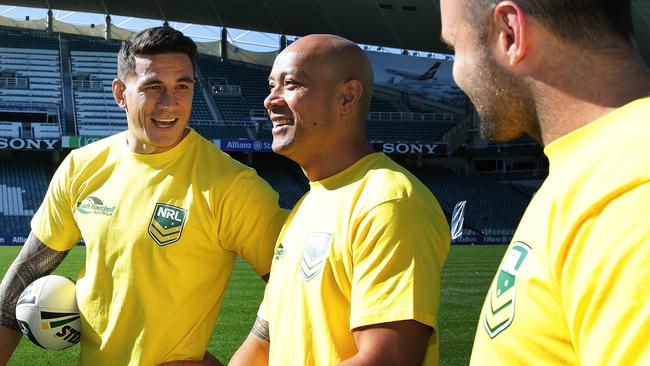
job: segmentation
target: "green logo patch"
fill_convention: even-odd
[[[77,211],[82,214],[86,215],[87,214],[110,216],[115,212],[116,206],[108,206],[104,205],[102,201],[98,198],[93,196],[88,196],[82,201],[77,203]]]
[[[148,228],[148,233],[158,245],[163,246],[173,243],[180,239],[187,215],[187,210],[167,204],[157,203]]]
[[[487,332],[492,339],[510,326],[514,318],[515,312],[515,301],[517,277],[520,270],[532,248],[524,242],[515,242],[506,253],[488,294],[483,315],[483,324]]]

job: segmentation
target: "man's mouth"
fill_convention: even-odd
[[[161,118],[151,118],[152,121],[155,126],[159,128],[170,128],[177,122],[178,118],[169,118],[165,119]]]
[[[272,121],[273,127],[273,128],[277,128],[282,127],[288,125],[292,125],[293,123],[293,119],[276,119]]]

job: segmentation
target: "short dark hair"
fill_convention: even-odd
[[[193,40],[183,34],[183,33],[168,26],[160,26],[146,29],[133,34],[123,41],[118,54],[118,78],[123,81],[135,73],[135,57],[143,55],[154,55],[172,53],[184,53],[188,56],[194,68],[194,60],[197,48]]]
[[[543,23],[553,34],[566,41],[573,42],[588,48],[594,48],[600,46],[608,39],[619,39],[630,43],[634,32],[631,9],[631,0],[514,0],[526,13]],[[479,24],[483,25],[485,29],[494,8],[502,0],[465,0]]]

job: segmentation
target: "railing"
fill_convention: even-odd
[[[251,109],[249,110],[250,116],[250,120],[253,121],[260,121],[265,122],[269,121],[269,117],[267,111],[264,109]]]
[[[0,88],[17,89],[28,89],[29,87],[29,82],[27,78],[23,77],[0,77]]]
[[[451,113],[427,113],[405,112],[370,112],[368,118],[369,120],[378,121],[424,121],[447,122],[454,122],[454,115]]]
[[[50,137],[61,137],[61,129],[59,124],[45,123],[31,123],[31,127],[33,132],[33,136],[37,138]]]
[[[21,136],[22,124],[21,122],[0,121],[0,136],[13,137],[19,137]]]
[[[58,105],[54,104],[40,103],[18,102],[14,102],[8,103],[4,102],[0,102],[0,110],[19,111],[23,111],[27,112],[34,111],[45,112],[58,113]]]
[[[219,96],[241,96],[241,87],[237,85],[213,85],[212,88],[212,93]]]
[[[103,91],[103,85],[101,80],[74,80],[72,81],[73,85],[73,89],[76,90],[86,90]]]

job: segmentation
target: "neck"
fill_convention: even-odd
[[[333,176],[351,166],[359,160],[373,152],[369,146],[367,140],[365,138],[340,143],[332,146],[329,152],[324,151],[308,160],[299,163],[309,181],[318,181]]]
[[[531,83],[537,110],[541,135],[539,138],[544,146],[557,139],[617,109],[634,100],[650,95],[650,72],[637,54],[631,51],[612,54],[600,50],[598,55],[581,52],[564,53],[565,59],[539,68],[545,70]],[[572,65],[569,69],[566,65]]]

